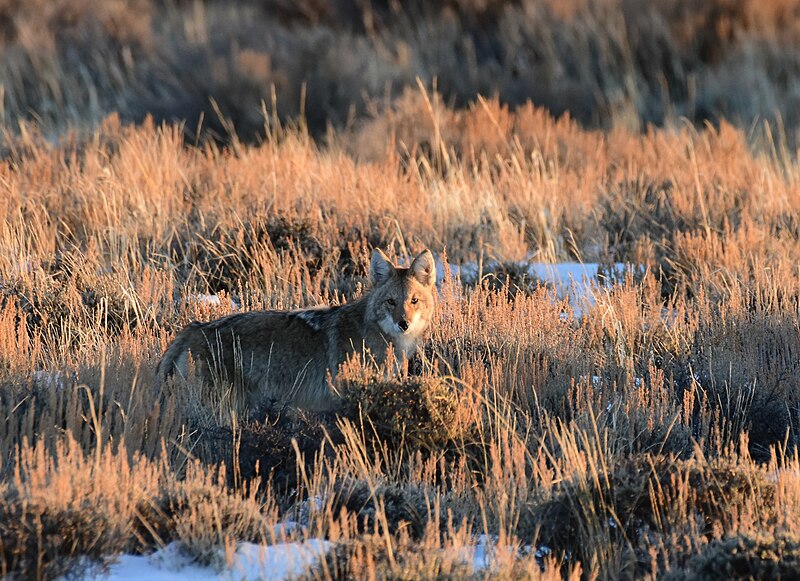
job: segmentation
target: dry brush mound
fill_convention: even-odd
[[[711,542],[698,554],[690,558],[684,568],[674,571],[665,578],[670,580],[685,579],[693,581],[699,581],[723,578],[738,581],[761,579],[791,579],[796,578],[800,569],[800,540],[795,532],[789,532],[771,534],[765,532],[760,534],[744,534]]]
[[[397,380],[384,379],[373,376],[359,379],[349,378],[339,381],[338,385],[344,395],[343,415],[359,426],[367,438],[386,443],[394,448],[407,447],[413,450],[422,449],[432,451],[444,449],[449,445],[474,440],[479,419],[479,409],[458,386],[453,379],[433,376],[404,377]]]
[[[532,508],[533,522],[537,523],[539,541],[585,563],[605,551],[618,550],[631,565],[644,573],[650,565],[650,547],[660,539],[704,538],[712,539],[723,531],[734,531],[744,523],[754,529],[775,524],[775,484],[767,479],[764,471],[749,460],[741,461],[728,457],[706,461],[698,458],[684,460],[656,455],[644,454],[615,460],[605,470],[558,484],[553,489],[552,498]],[[677,541],[668,551],[668,558],[676,560],[688,553]]]

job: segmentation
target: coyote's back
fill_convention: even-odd
[[[193,322],[181,331],[167,348],[158,366],[157,375],[164,379],[176,372],[184,376],[188,373],[190,357],[207,384],[232,390],[235,407],[252,409],[272,401],[284,402],[297,407],[312,410],[327,410],[336,406],[338,398],[329,385],[328,376],[335,377],[339,366],[352,353],[367,351],[379,362],[384,360],[389,344],[400,357],[409,357],[414,353],[433,314],[436,272],[433,257],[427,250],[418,255],[409,268],[395,267],[379,249],[372,253],[370,272],[373,290],[359,300],[345,305],[290,311],[256,311],[236,314],[205,323]]]

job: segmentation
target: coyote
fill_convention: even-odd
[[[390,344],[400,360],[411,358],[434,311],[436,271],[434,259],[429,249],[420,253],[408,268],[396,267],[379,248],[371,255],[370,272],[372,290],[360,299],[348,304],[288,311],[257,311],[235,314],[206,323],[193,322],[181,331],[170,344],[158,365],[157,376],[163,380],[176,372],[186,377],[190,355],[206,385],[229,385],[232,404],[237,411],[253,410],[266,403],[279,402],[307,410],[324,411],[335,408],[339,399],[328,379],[336,376],[339,367],[351,354],[367,352],[380,364],[384,361]]]

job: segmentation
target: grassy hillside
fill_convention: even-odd
[[[662,0],[645,4],[635,0],[457,0],[390,2],[383,0],[243,0],[113,0],[99,4],[86,0],[33,0],[0,4],[0,85],[4,86],[0,120],[15,128],[20,120],[35,120],[54,135],[71,125],[92,126],[110,112],[118,111],[124,121],[141,121],[149,113],[158,120],[184,120],[190,142],[207,133],[225,140],[234,126],[239,136],[251,140],[263,134],[262,102],[284,119],[303,116],[315,137],[324,137],[328,125],[345,129],[371,111],[381,111],[419,79],[442,94],[446,103],[462,107],[483,94],[515,107],[531,100],[557,116],[567,112],[586,126],[637,130],[686,118],[699,125],[727,118],[744,126],[768,118],[796,143],[800,106],[800,4],[795,0]]]
[[[0,73],[6,124],[0,152],[0,575],[49,579],[177,541],[197,561],[222,565],[240,541],[327,539],[333,548],[309,578],[714,578],[759,578],[796,573],[800,551],[800,167],[792,145],[792,60],[798,57],[793,3],[712,3],[700,12],[676,0],[642,13],[630,3],[447,3],[422,15],[395,15],[391,4],[353,12],[347,3],[261,3],[109,2],[98,8],[74,1],[0,6],[2,42]],[[340,416],[265,409],[256,417],[234,417],[193,378],[161,386],[153,377],[158,356],[182,325],[246,309],[295,307],[350,300],[365,292],[369,252],[377,245],[400,260],[427,246],[449,263],[475,266],[478,280],[443,277],[435,322],[409,377],[390,377],[361,360],[349,363],[339,379],[348,401]],[[526,262],[600,262],[604,277],[591,296],[566,298],[526,275]],[[186,125],[144,119],[145,111],[195,120],[210,94],[217,99],[219,140],[187,141]],[[707,115],[698,105],[727,74],[746,87],[746,72],[767,80],[757,85],[775,99],[768,110],[750,90],[724,89]],[[492,568],[477,571],[467,557],[481,534],[495,546]],[[779,115],[787,132],[766,123],[749,126],[750,114]],[[584,111],[571,100],[570,82],[593,99]],[[635,55],[651,46],[663,46],[662,61]],[[518,84],[544,77],[540,95]],[[661,75],[651,62],[672,63],[674,76]],[[671,121],[679,113],[710,125]]]

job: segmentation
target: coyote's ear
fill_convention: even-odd
[[[378,248],[374,249],[371,257],[370,270],[370,277],[373,285],[378,285],[386,281],[391,275],[395,273],[395,268],[389,259],[383,251]]]
[[[434,286],[436,279],[436,271],[435,262],[432,253],[427,249],[416,257],[412,263],[410,268],[413,275],[420,283],[426,286]]]

